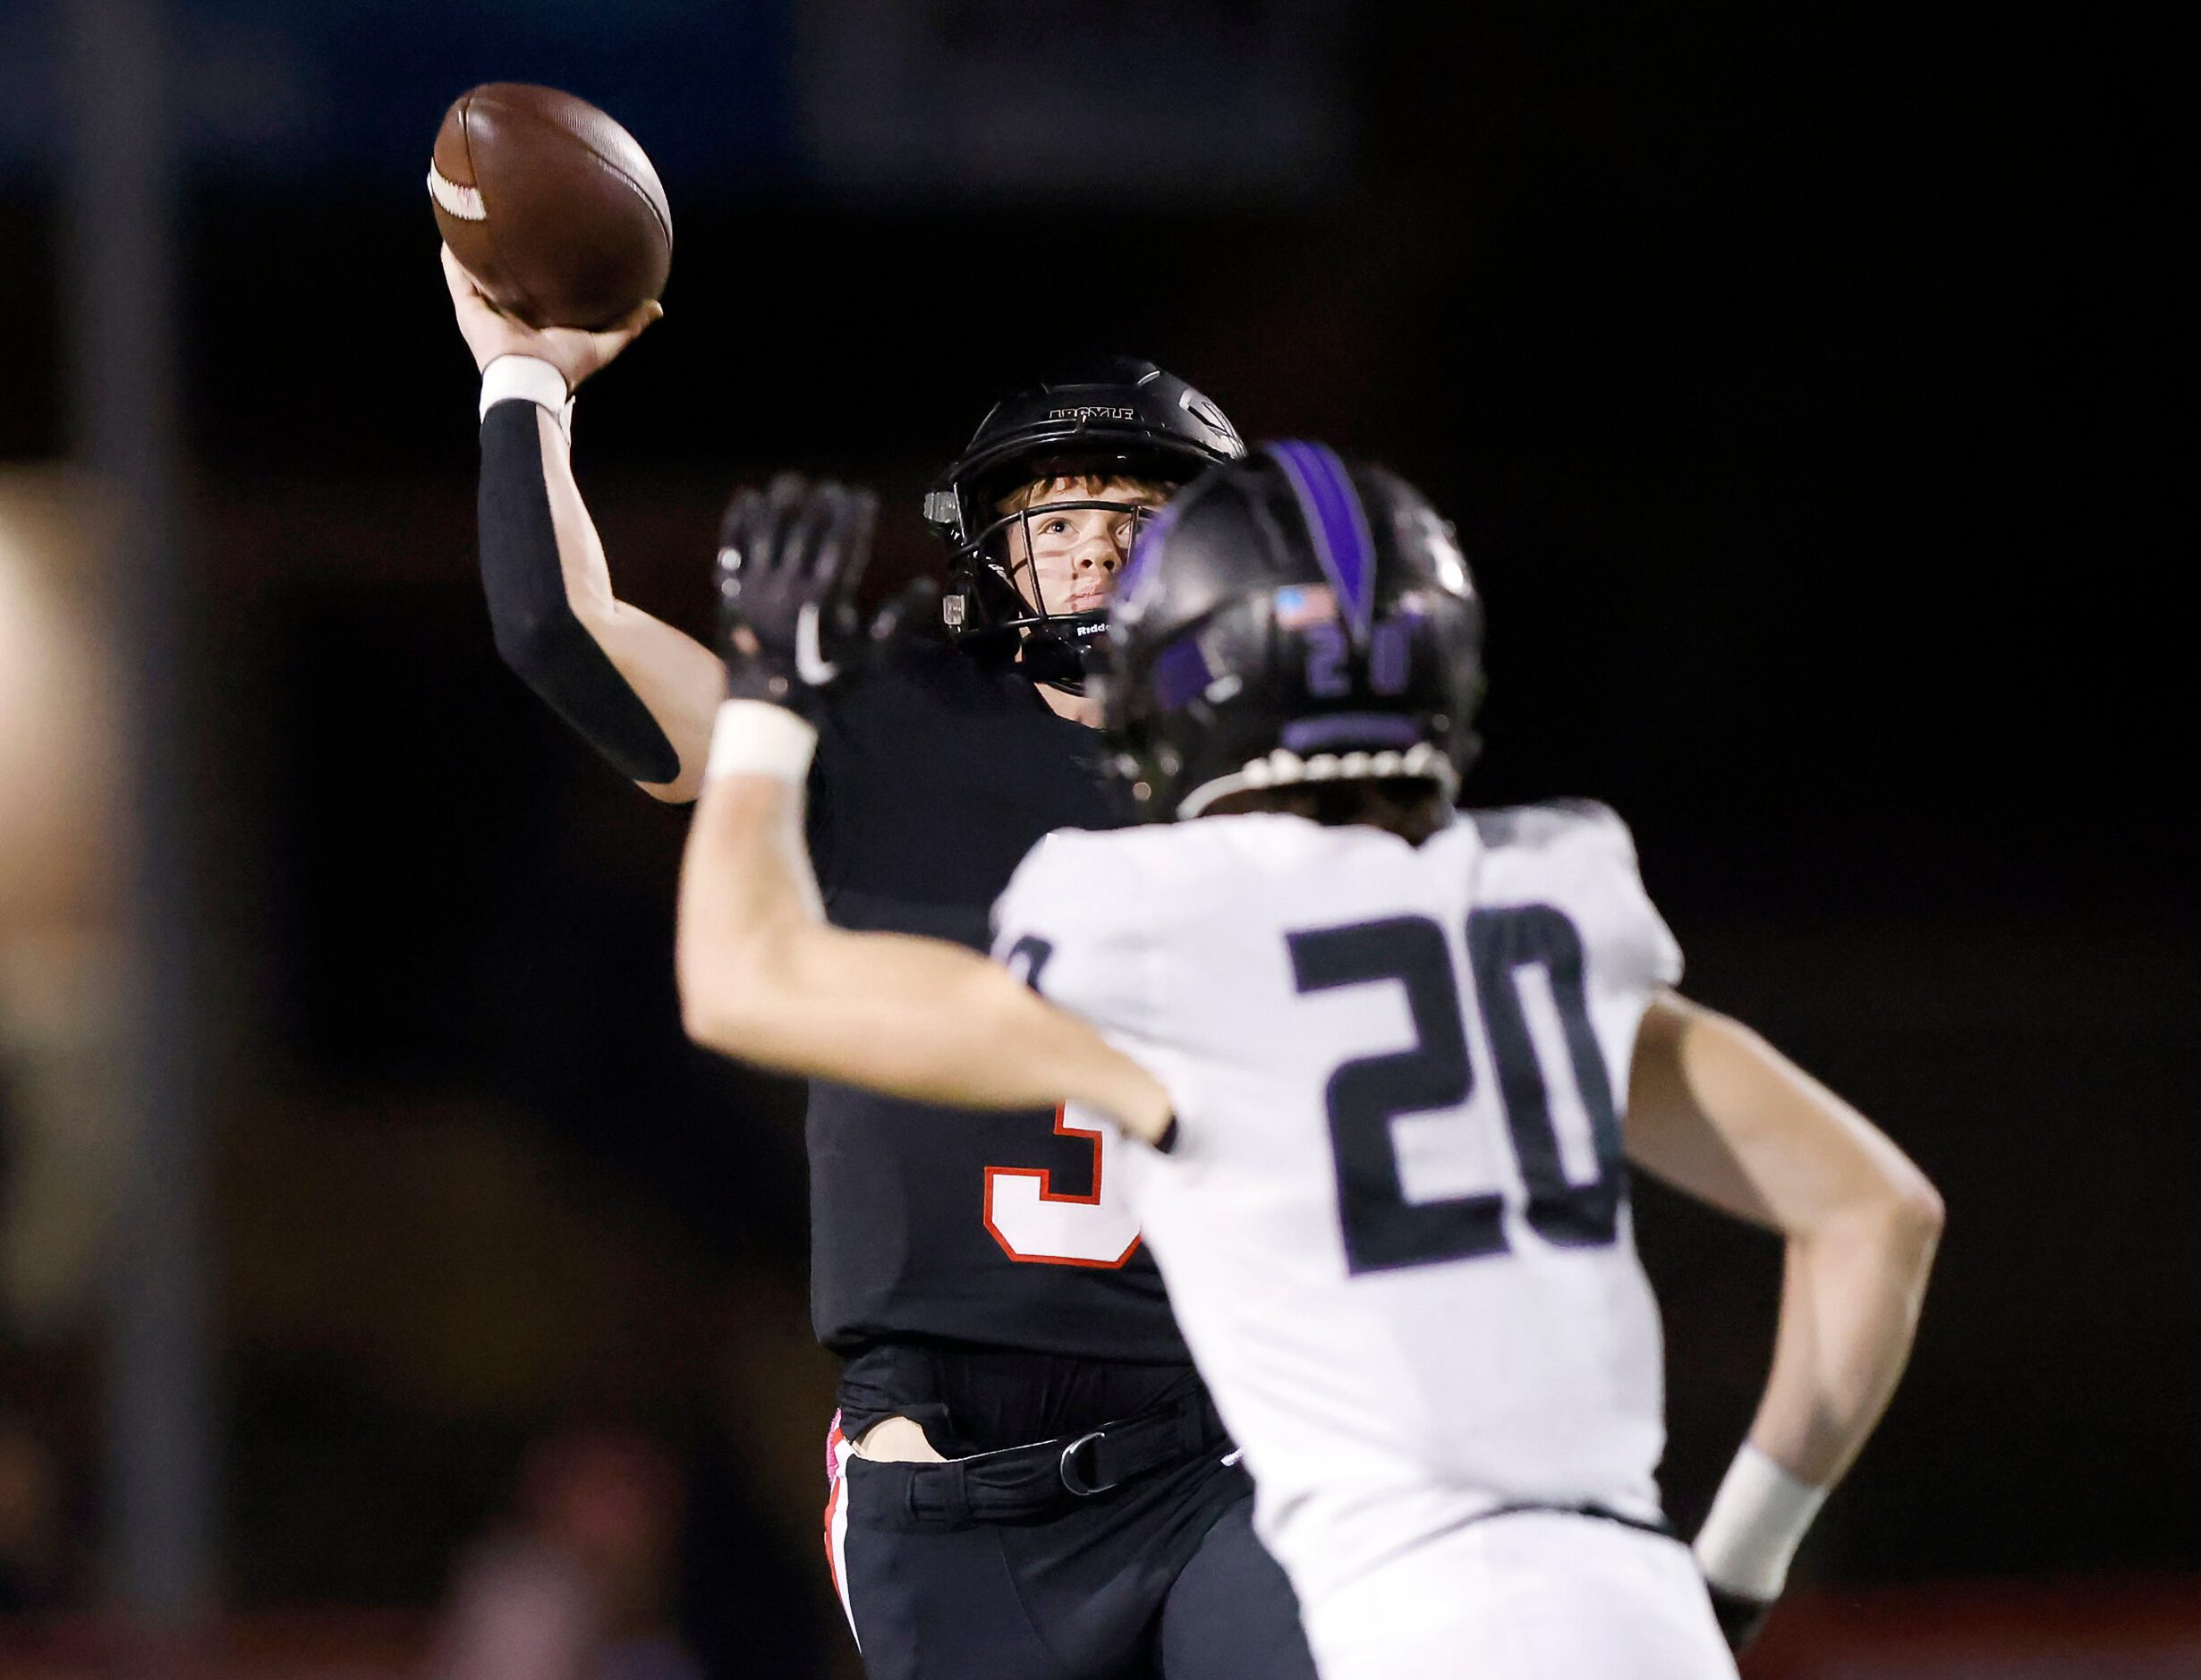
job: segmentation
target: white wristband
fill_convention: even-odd
[[[494,404],[509,400],[530,401],[553,413],[570,441],[574,399],[558,368],[539,358],[517,354],[505,354],[492,360],[482,373],[478,414],[484,420]]]
[[[1727,1473],[1695,1542],[1695,1555],[1705,1579],[1731,1592],[1767,1603],[1780,1597],[1793,1555],[1829,1491],[1801,1481],[1746,1440]]]
[[[729,700],[722,702],[716,717],[704,775],[707,783],[732,774],[765,775],[799,785],[806,779],[818,737],[814,727],[785,708],[761,700]]]

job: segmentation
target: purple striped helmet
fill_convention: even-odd
[[[1349,462],[1319,443],[1265,443],[1243,460],[1215,467],[1178,495],[1142,536],[1112,608],[1104,686],[1105,718],[1115,764],[1151,819],[1193,816],[1233,793],[1311,781],[1418,779],[1454,794],[1477,749],[1472,724],[1483,691],[1481,603],[1451,528],[1414,488],[1383,469]]]

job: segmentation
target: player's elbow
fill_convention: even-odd
[[[1935,1185],[1920,1170],[1906,1162],[1908,1170],[1891,1191],[1889,1220],[1898,1241],[1907,1252],[1916,1256],[1916,1263],[1923,1271],[1937,1248],[1946,1222],[1946,1204]]]
[[[559,628],[548,615],[499,600],[492,595],[490,617],[493,642],[501,662],[524,680],[547,668],[556,658]]]
[[[546,611],[509,600],[501,602],[492,596],[490,615],[493,641],[501,662],[533,689],[555,684],[557,675],[574,658],[576,641],[587,633],[569,609]]]
[[[1938,1238],[1945,1222],[1946,1209],[1941,1194],[1927,1175],[1893,1143],[1882,1138],[1876,1166],[1874,1200],[1886,1221],[1912,1237],[1930,1242]]]
[[[682,1002],[682,1022],[687,1037],[701,1048],[739,1059],[744,1058],[746,1040],[739,1014],[726,1008],[720,999],[711,997],[693,997],[684,995]]]
[[[1922,1280],[1930,1268],[1945,1224],[1946,1209],[1941,1193],[1923,1172],[1899,1154],[1882,1167],[1872,1192],[1852,1209],[1856,1229],[1879,1255],[1882,1267]]]
[[[1938,1238],[1945,1225],[1946,1205],[1939,1190],[1920,1169],[1906,1162],[1908,1170],[1896,1193],[1902,1218],[1908,1226],[1932,1238]]]
[[[684,939],[677,946],[676,968],[682,1021],[686,1035],[698,1045],[736,1057],[752,1057],[761,1030],[767,990],[743,950],[703,946]]]
[[[754,1006],[753,994],[742,985],[717,982],[693,988],[683,985],[681,996],[682,1022],[688,1038],[700,1046],[738,1059],[757,1060],[763,1038],[761,1012]]]

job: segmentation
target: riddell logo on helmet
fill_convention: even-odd
[[[1075,405],[1049,410],[1048,419],[1067,419],[1080,420],[1100,420],[1129,421],[1136,418],[1134,408],[1128,406]]]

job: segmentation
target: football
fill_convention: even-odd
[[[531,326],[599,328],[610,327],[661,293],[669,272],[673,236],[666,194],[650,158],[625,129],[597,106],[557,89],[521,83],[489,83],[468,90],[448,108],[435,141],[428,182],[437,223],[455,255],[494,305]]]

